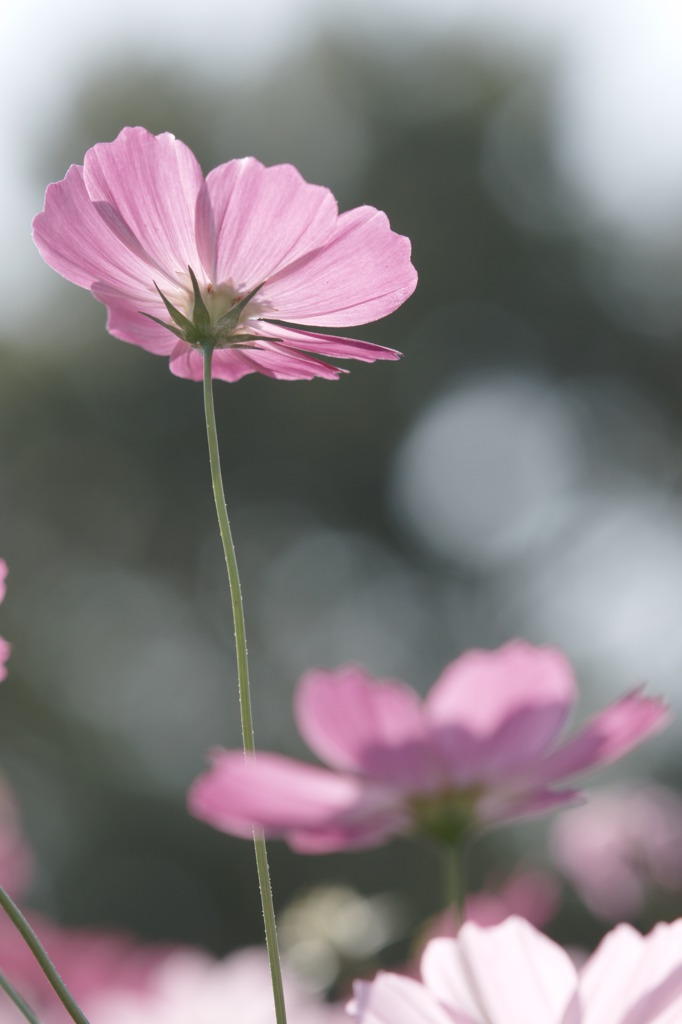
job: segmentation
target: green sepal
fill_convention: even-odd
[[[188,269],[193,288],[194,296],[194,304],[192,318],[192,325],[197,335],[203,334],[211,328],[212,324],[211,317],[202,297],[196,276],[190,265]]]
[[[182,340],[186,340],[185,333],[180,330],[179,328],[167,323],[156,317],[148,313],[142,311],[138,311],[143,315],[154,322],[168,330]]]
[[[154,281],[154,285],[166,308],[172,320],[186,333],[191,330],[193,326],[192,321],[182,314],[166,297]]]

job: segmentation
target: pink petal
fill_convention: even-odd
[[[102,204],[101,210],[112,230],[137,254],[143,253],[150,262],[173,279],[176,274],[186,275],[188,265],[198,274],[201,267],[195,237],[195,209],[203,178],[200,166],[189,148],[169,133],[154,136],[142,127],[123,129],[113,142],[97,144],[86,153],[84,163],[84,181],[93,205]]]
[[[422,963],[422,971],[425,983],[445,1005],[457,1010],[458,989],[462,992],[467,984],[484,1009],[482,1019],[491,1024],[564,1024],[566,1013],[574,997],[577,986],[577,975],[569,956],[557,945],[522,918],[512,917],[500,925],[485,929],[473,923],[464,923],[457,938],[462,964],[447,973],[442,950],[432,954],[428,945]],[[434,940],[443,943],[449,940]]]
[[[667,725],[670,717],[669,709],[660,699],[643,697],[641,687],[594,716],[574,738],[558,748],[539,764],[536,776],[541,781],[550,782],[576,774],[590,768],[604,765],[616,760]]]
[[[292,165],[266,167],[251,156],[221,165],[208,174],[206,185],[213,217],[211,222],[205,203],[200,203],[201,214],[198,218],[197,233],[206,272],[215,283],[231,280],[238,291],[247,291],[275,275],[277,271],[327,242],[334,234],[338,217],[336,200],[328,189],[307,183]]]
[[[35,243],[43,258],[50,266],[73,283],[88,288],[100,281],[114,285],[127,294],[137,294],[141,281],[151,281],[153,271],[149,264],[132,251],[113,233],[91,200],[85,187],[82,167],[73,165],[62,181],[49,185],[46,194],[44,211],[33,220],[33,235]]]
[[[477,820],[482,824],[498,824],[514,819],[531,817],[578,802],[582,798],[579,790],[554,791],[543,787],[528,788],[517,793],[506,791],[501,787],[482,794],[476,805]]]
[[[580,994],[585,1007],[584,1024],[652,1024],[656,1022],[675,1024],[682,1011],[682,979],[679,974],[682,963],[682,920],[670,924],[659,924],[648,936],[642,936],[628,924],[619,925],[607,935],[580,973]],[[669,1006],[673,1007],[673,1015],[669,1016],[663,1011]]]
[[[362,1024],[483,1024],[481,1018],[466,1018],[460,1015],[454,1018],[440,1006],[428,989],[413,979],[383,972],[379,972],[373,982],[354,982],[354,999],[347,1009],[348,1013]]]
[[[181,340],[175,340],[175,344],[170,357],[170,370],[176,376],[200,382],[203,378],[203,353]],[[236,380],[247,373],[252,372],[250,368],[244,367],[242,373],[230,378]]]
[[[278,755],[262,754],[247,759],[238,752],[218,752],[213,756],[211,770],[196,780],[189,792],[189,807],[192,814],[221,830],[242,837],[250,837],[254,828],[261,828],[267,836],[286,838],[292,847],[302,852],[327,852],[349,848],[375,845],[406,826],[407,818],[395,796],[390,792],[348,776],[341,775]]]
[[[177,345],[178,339],[170,331],[143,315],[142,311],[150,313],[160,319],[168,320],[167,312],[156,294],[142,292],[137,301],[129,295],[124,295],[115,287],[104,283],[92,285],[92,295],[107,306],[107,331],[115,337],[137,345],[154,354],[170,355]]]
[[[316,378],[337,379],[348,370],[335,367],[319,359],[312,358],[302,353],[298,353],[279,345],[275,342],[259,341],[238,350],[240,357],[252,366],[254,370],[272,378],[282,380],[308,380]]]
[[[365,323],[378,319],[397,309],[414,291],[418,276],[410,261],[410,243],[408,239],[392,232],[386,215],[367,205],[346,212],[339,217],[334,235],[319,249],[301,258],[269,279],[259,295],[259,299],[270,303],[273,308],[272,317],[298,324],[326,326],[347,326]]]
[[[401,353],[396,350],[355,339],[314,333],[289,328],[259,320],[257,328],[258,332],[278,340],[286,347],[303,351],[317,352],[326,357],[339,358],[351,358],[366,362],[373,362],[380,359],[395,360],[401,358]]]
[[[571,667],[561,652],[549,647],[535,647],[523,641],[514,641],[495,651],[474,650],[465,654],[447,667],[426,698],[426,711],[439,749],[457,784],[467,784],[477,781],[506,781],[509,771],[534,762],[544,753],[560,729],[576,697],[577,691]]]
[[[336,671],[312,670],[301,679],[294,698],[294,713],[300,733],[314,752],[323,760],[339,769],[364,773],[375,779],[416,790],[442,783],[442,773],[431,748],[419,696],[403,683],[391,680],[376,680],[358,666],[347,666]]]

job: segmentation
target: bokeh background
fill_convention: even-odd
[[[470,646],[494,647],[514,636],[563,647],[581,679],[584,715],[641,681],[682,705],[682,18],[676,0],[378,0],[324,5],[304,0],[85,3],[80,0],[6,0],[0,7],[2,273],[0,277],[0,551],[11,567],[0,630],[14,645],[0,719],[0,765],[17,794],[38,867],[30,905],[66,924],[124,927],[147,939],[195,943],[221,953],[261,938],[252,848],[188,819],[183,798],[212,744],[240,744],[227,588],[209,481],[200,387],[170,375],[165,361],[105,335],[103,306],[44,267],[29,237],[46,185],[127,123],[175,133],[194,150],[205,169],[239,155],[295,164],[308,180],[330,186],[343,209],[366,202],[386,210],[394,230],[410,236],[421,283],[412,299],[392,317],[355,333],[406,353],[400,364],[355,365],[341,382],[277,383],[257,376],[215,388],[226,485],[244,585],[258,744],[304,756],[290,713],[293,685],[306,667],[355,661],[426,690],[446,663]],[[280,908],[317,883],[348,883],[366,896],[395,893],[400,912],[384,959],[399,960],[411,929],[441,905],[437,857],[426,845],[398,842],[378,851],[320,858],[295,857],[281,843],[270,846],[273,880]],[[506,876],[516,862],[545,865],[547,823],[492,833],[471,856],[472,885]],[[679,725],[610,775],[680,782]],[[551,933],[567,942],[591,945],[603,929],[566,888]],[[668,895],[655,914],[679,916],[682,899]]]

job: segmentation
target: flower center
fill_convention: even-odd
[[[476,822],[476,805],[481,795],[480,788],[472,787],[468,789],[447,788],[435,794],[421,795],[413,795],[408,802],[413,815],[417,831],[434,839],[451,845],[459,842],[465,834],[473,828]]]
[[[193,294],[187,296],[186,313],[177,308],[154,283],[172,323],[162,320],[148,313],[143,314],[194,347],[203,347],[209,345],[216,347],[246,346],[259,337],[238,328],[243,327],[243,320],[257,318],[265,307],[253,301],[262,284],[241,297],[229,281],[216,286],[211,283],[202,292],[192,268],[188,267]]]

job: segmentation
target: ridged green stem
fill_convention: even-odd
[[[203,349],[204,361],[203,392],[211,473],[216,509],[227,569],[232,604],[237,658],[239,697],[243,744],[246,757],[252,755],[255,749],[250,693],[246,636],[243,603],[235,550],[226,505],[221,471],[212,388],[212,366],[213,344],[204,344]],[[262,835],[254,832],[254,841],[258,878],[264,921],[277,1024],[286,1024],[286,1016],[274,908],[265,841]]]
[[[27,944],[66,1010],[76,1024],[90,1024],[71,995],[37,936],[19,909],[4,889],[0,885],[0,904]],[[3,984],[2,986],[29,1020],[36,1024],[36,1019],[21,997]],[[16,996],[21,1002],[17,1002]]]

